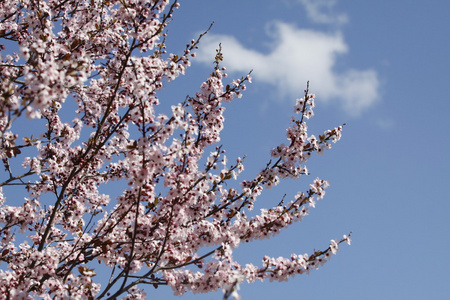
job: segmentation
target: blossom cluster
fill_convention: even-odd
[[[236,181],[244,170],[244,159],[238,158],[230,164],[222,146],[218,146],[224,125],[225,104],[241,97],[247,82],[251,82],[250,74],[227,84],[226,69],[221,67],[222,51],[217,49],[214,69],[195,94],[171,106],[170,112],[162,113],[159,91],[187,70],[203,35],[189,42],[181,53],[167,53],[165,41],[168,37],[166,28],[179,5],[178,1],[160,0],[10,0],[0,2],[0,42],[0,74],[0,155],[5,171],[0,179],[0,299],[85,299],[104,298],[145,299],[144,286],[169,285],[176,294],[205,292],[224,289],[226,294],[236,295],[236,286],[245,280],[284,280],[319,267],[337,252],[339,244],[350,239],[332,240],[328,248],[314,253],[281,258],[262,257],[262,266],[242,265],[234,260],[233,252],[240,244],[271,237],[295,222],[300,222],[324,195],[329,182],[318,178],[313,180],[308,190],[297,194],[290,201],[254,212],[255,203],[265,190],[274,187],[284,178],[296,179],[309,173],[305,165],[312,153],[321,153],[341,138],[342,125],[317,136],[307,134],[306,120],[313,116],[314,96],[306,88],[304,98],[297,100],[294,110],[298,115],[286,132],[287,142],[272,149],[269,163],[252,179]],[[98,274],[109,273],[107,281]]]

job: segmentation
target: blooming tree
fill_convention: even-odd
[[[296,101],[295,110],[298,116],[287,130],[287,143],[273,148],[269,162],[253,179],[237,182],[238,175],[244,170],[243,158],[228,164],[222,146],[218,145],[224,124],[224,103],[239,97],[250,79],[249,75],[226,84],[220,49],[216,52],[214,69],[196,94],[172,106],[170,113],[162,114],[158,92],[187,69],[201,38],[189,42],[182,54],[167,53],[165,49],[166,27],[179,3],[167,0],[0,0],[0,154],[4,168],[0,184],[0,299],[25,299],[39,297],[46,299],[114,299],[120,296],[130,299],[145,298],[144,285],[169,285],[178,296],[188,291],[196,293],[225,289],[225,297],[235,294],[237,284],[243,281],[270,280],[281,281],[317,268],[338,251],[338,245],[349,238],[334,240],[323,250],[287,258],[263,257],[261,265],[242,265],[233,259],[233,250],[241,244],[272,237],[293,223],[302,220],[316,200],[323,197],[328,183],[318,178],[312,181],[309,190],[299,193],[291,200],[257,212],[251,210],[264,189],[275,186],[284,178],[297,179],[308,172],[304,164],[313,153],[329,149],[341,136],[341,126],[317,136],[308,135],[305,121],[313,115],[314,97],[306,88],[304,97]]]

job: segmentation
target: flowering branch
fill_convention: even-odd
[[[293,111],[298,115],[286,132],[287,143],[273,148],[266,166],[251,180],[237,180],[244,170],[244,158],[238,158],[229,164],[224,145],[218,145],[224,125],[225,105],[241,97],[251,79],[251,72],[239,79],[227,81],[220,44],[213,61],[214,68],[195,94],[172,106],[170,113],[161,113],[159,91],[187,70],[203,37],[212,27],[189,42],[181,53],[166,53],[167,28],[180,1],[156,0],[65,0],[61,1],[13,0],[0,2],[0,38],[8,41],[0,45],[0,157],[3,162],[4,174],[0,181],[0,299],[35,297],[41,298],[112,299],[119,297],[146,299],[142,285],[170,286],[175,294],[207,292],[223,288],[224,298],[237,297],[238,284],[258,280],[284,280],[319,267],[332,256],[348,237],[331,242],[327,249],[289,258],[262,258],[262,266],[242,265],[234,260],[233,252],[240,244],[271,237],[295,222],[301,221],[318,200],[324,197],[328,182],[319,178],[313,179],[308,190],[293,196],[285,195],[277,205],[252,212],[253,207],[265,189],[273,188],[284,178],[298,179],[310,173],[305,166],[312,153],[322,153],[340,139],[343,125],[316,136],[308,134],[306,122],[313,114],[315,94],[310,94],[308,82],[303,98],[297,100]],[[108,281],[103,283],[100,273],[107,274]]]

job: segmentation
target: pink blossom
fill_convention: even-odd
[[[289,258],[264,256],[260,265],[242,265],[234,259],[234,250],[244,243],[273,237],[295,222],[300,222],[325,194],[328,182],[316,177],[306,190],[295,195],[286,195],[286,200],[262,208],[258,201],[266,189],[276,188],[284,178],[299,179],[310,173],[305,165],[313,153],[323,153],[341,138],[342,126],[314,135],[308,133],[307,119],[312,118],[315,95],[307,87],[303,98],[297,100],[294,109],[296,114],[286,132],[286,141],[273,148],[263,168],[253,178],[241,179],[245,159],[230,157],[220,143],[225,120],[225,106],[243,95],[251,74],[232,80],[227,79],[221,49],[217,50],[213,70],[194,94],[164,110],[161,106],[160,91],[188,70],[203,35],[191,41],[178,53],[170,53],[166,48],[166,27],[180,5],[177,1],[160,0],[100,1],[11,1],[0,2],[0,35],[10,40],[0,50],[0,154],[5,172],[0,187],[0,299],[86,299],[101,298],[146,299],[145,286],[169,286],[177,296],[187,292],[203,293],[222,289],[227,297],[238,299],[239,283],[259,280],[284,281],[298,274],[306,274],[327,262],[342,242],[350,243],[349,235],[331,242],[326,250],[314,250],[308,254],[293,254]],[[19,132],[18,119],[39,134]],[[111,279],[102,283],[100,275]]]

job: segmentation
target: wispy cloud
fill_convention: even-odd
[[[380,118],[375,121],[377,126],[382,129],[387,130],[393,129],[392,128],[396,125],[394,121],[390,118]]]
[[[348,19],[345,13],[338,13],[334,11],[334,7],[336,3],[336,0],[296,0],[300,3],[305,7],[307,14],[308,18],[316,23],[329,24],[340,25],[346,23]]]
[[[290,97],[294,99],[300,96],[305,86],[306,81],[310,81],[318,97],[318,101],[337,102],[347,112],[351,115],[357,116],[376,102],[379,97],[378,93],[379,81],[376,71],[369,69],[365,70],[347,69],[343,71],[336,71],[336,63],[340,56],[348,52],[348,47],[339,31],[332,33],[327,33],[306,29],[299,29],[293,25],[282,22],[274,22],[267,33],[268,38],[273,46],[268,53],[255,49],[246,48],[235,37],[228,35],[208,34],[203,38],[198,54],[198,61],[211,65],[211,60],[220,42],[222,44],[225,60],[224,64],[230,72],[245,73],[253,69],[252,77],[257,81],[274,86],[278,91],[280,98]]]

